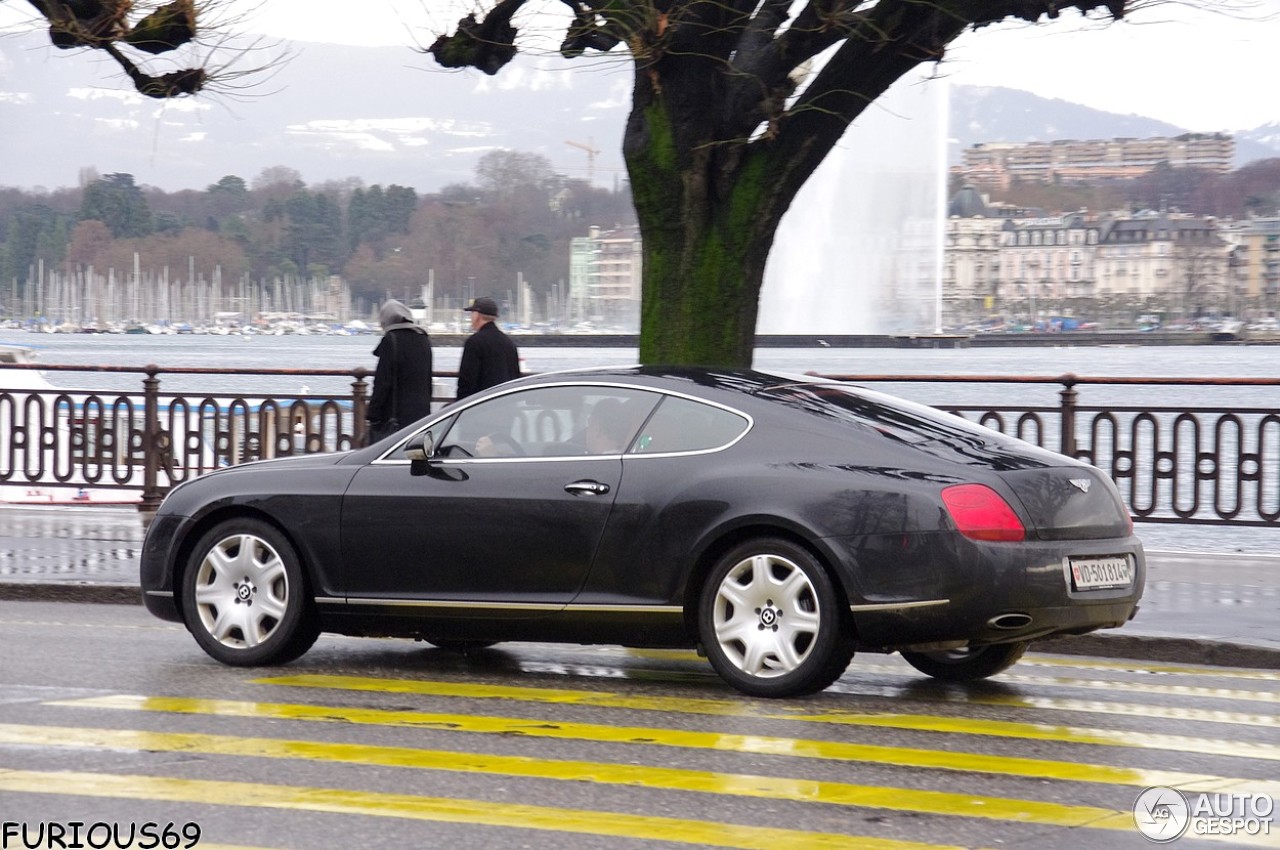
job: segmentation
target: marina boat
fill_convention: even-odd
[[[1232,319],[1228,319],[1218,324],[1211,332],[1211,338],[1214,343],[1233,342],[1242,342],[1247,338],[1248,332],[1244,322]]]

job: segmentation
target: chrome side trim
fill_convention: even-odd
[[[611,613],[644,613],[667,614],[683,614],[684,607],[676,605],[634,605],[612,604],[569,604],[565,609],[577,612],[596,613],[600,612]]]
[[[850,605],[850,610],[855,612],[895,610],[937,606],[949,604],[951,600],[947,599],[927,600],[911,602]]]
[[[458,609],[524,610],[531,611],[559,611],[565,608],[564,603],[514,603],[438,600],[415,600],[364,598],[348,598],[345,603],[352,605],[387,607]]]
[[[171,599],[175,597],[175,593],[172,591],[149,590],[144,592],[146,596],[150,597]]]
[[[559,611],[565,610],[577,613],[610,613],[683,614],[683,606],[663,605],[583,604],[493,602],[442,600],[395,600],[372,598],[355,598],[345,599],[328,597],[315,599],[316,603],[360,605],[386,607],[458,609],[492,610]]]

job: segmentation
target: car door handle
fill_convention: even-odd
[[[583,480],[566,484],[564,488],[566,492],[577,495],[579,494],[594,495],[606,495],[610,490],[609,485],[601,482],[588,480]]]

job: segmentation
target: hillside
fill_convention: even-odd
[[[619,147],[631,91],[627,63],[621,60],[568,61],[553,57],[523,58],[497,78],[433,69],[427,58],[407,48],[372,48],[293,43],[246,58],[245,66],[263,65],[283,51],[292,57],[245,90],[223,88],[206,97],[159,104],[124,90],[109,65],[89,55],[55,51],[40,34],[0,36],[0,186],[57,188],[76,185],[82,168],[133,174],[138,183],[170,190],[204,188],[229,173],[250,179],[266,168],[283,164],[298,171],[309,184],[359,177],[368,185],[397,183],[428,192],[471,179],[476,158],[497,147],[545,154],[559,172],[608,186],[623,177]],[[952,155],[977,142],[1167,135],[1203,128],[1181,128],[1136,115],[1117,115],[1009,88],[955,87],[952,91]],[[1280,155],[1280,123],[1238,134],[1238,163]],[[584,149],[595,146],[599,153],[591,158]]]

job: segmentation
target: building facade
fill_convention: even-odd
[[[642,271],[642,245],[638,227],[632,226],[608,231],[592,226],[587,237],[577,237],[570,241],[570,300],[573,320],[577,323],[624,332],[635,332],[639,330]]]
[[[1275,316],[1280,309],[1280,217],[1260,217],[1238,222],[1224,223],[1221,234],[1231,247],[1230,277],[1235,296],[1242,302],[1253,307],[1256,312],[1264,316]]]
[[[949,209],[943,282],[944,322],[950,326],[979,324],[997,317],[1017,318],[1019,324],[1051,323],[1056,319],[1145,313],[1156,310],[1170,317],[1239,312],[1245,305],[1257,309],[1258,303],[1239,297],[1240,291],[1275,292],[1280,280],[1280,218],[1270,227],[1260,222],[1237,229],[1233,237],[1212,218],[1153,211],[1101,214],[1083,211],[1057,216],[987,203],[970,184],[953,197]]]
[[[1007,189],[1013,182],[1038,183],[1106,178],[1130,178],[1143,175],[1160,166],[1176,168],[1200,168],[1224,174],[1232,170],[1235,150],[1234,136],[1215,133],[1141,139],[1119,138],[1104,140],[1061,140],[1025,143],[978,143],[962,151],[962,165],[952,170],[966,181],[982,187]]]

